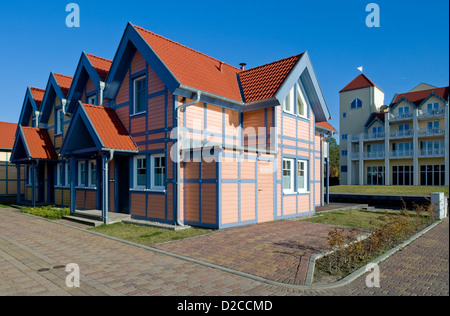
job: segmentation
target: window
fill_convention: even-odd
[[[64,118],[62,110],[57,110],[56,113],[56,120],[55,125],[56,123],[55,130],[56,128],[55,134],[57,135],[62,134],[63,126],[63,120]]]
[[[342,140],[347,140],[348,139],[348,135],[346,134],[342,134]]]
[[[348,168],[345,164],[344,166],[341,166],[341,172],[344,172],[342,173],[346,172],[345,173],[348,172]]]
[[[146,78],[145,76],[137,78],[133,82],[134,92],[133,97],[134,95],[134,114],[145,112],[147,107],[146,88]]]
[[[294,89],[291,89],[291,90],[285,100],[283,104],[283,110],[289,113],[294,114]]]
[[[347,116],[347,113],[345,112],[343,112],[342,116],[344,120]]]
[[[435,121],[431,122],[427,122],[427,132],[431,133],[436,132],[440,131],[439,130],[439,121]]]
[[[367,167],[367,185],[384,185],[385,183],[385,167],[383,166],[370,166],[372,167]]]
[[[438,113],[439,109],[439,103],[430,103],[428,104],[427,105],[427,114],[433,114]]]
[[[33,167],[31,166],[27,166],[27,185],[30,186],[32,185],[32,173]]]
[[[147,184],[146,170],[147,160],[145,156],[139,156],[135,158],[135,183],[134,187],[137,188],[146,188]]]
[[[420,168],[420,184],[426,186],[444,186],[445,184],[445,165],[422,165]]]
[[[348,155],[348,151],[346,150],[342,150],[342,152],[341,156],[343,157],[347,157]]]
[[[63,165],[62,163],[58,163],[57,165],[56,176],[57,177],[56,182],[56,186],[62,186],[63,182],[62,180],[63,172]]]
[[[410,108],[407,106],[403,106],[405,107],[399,107],[398,111],[398,115],[401,116],[405,116],[409,114],[409,112]]]
[[[302,160],[298,160],[298,165],[297,174],[298,172],[297,179],[297,191],[300,192],[306,192],[308,191],[307,182],[307,175],[308,171],[307,170],[307,165],[308,167],[307,161]]]
[[[294,160],[292,159],[283,159],[283,191],[286,193],[290,193],[294,192],[294,176],[293,178],[294,170]]]
[[[97,164],[95,160],[91,160],[90,162],[89,160],[89,166],[88,183],[89,187],[95,187],[97,184]]]
[[[352,102],[351,105],[351,109],[363,108],[362,107],[362,102],[359,98],[355,98]]]
[[[412,165],[407,165],[409,166],[393,166],[393,172],[392,177],[393,177],[392,181],[393,185],[405,185],[410,186],[408,185],[413,185],[413,179],[414,169]]]
[[[66,186],[70,186],[71,182],[71,174],[70,165],[70,161],[66,161],[65,166],[65,184]]]
[[[87,99],[87,103],[92,105],[96,105],[97,103],[97,97],[95,94],[90,96]]]
[[[152,171],[153,171],[151,187],[153,189],[164,189],[165,187],[166,165],[165,160],[165,156],[163,155],[153,155],[152,158]]]
[[[84,161],[78,163],[78,186],[85,186],[86,184],[86,166]]]
[[[299,85],[297,83],[297,105],[298,115],[302,116],[303,117],[307,117],[307,109],[305,100],[303,96],[303,94]]]
[[[373,135],[377,135],[381,137],[383,132],[383,127],[379,126],[377,127],[373,127],[372,130]]]

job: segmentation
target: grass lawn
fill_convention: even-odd
[[[25,207],[21,209],[21,212],[30,214],[52,220],[56,220],[63,219],[61,218],[70,214],[70,209],[68,208],[58,208],[51,206],[42,206],[40,207]]]
[[[1,204],[0,202],[0,208],[10,208],[10,205]]]
[[[412,194],[427,195],[434,192],[444,192],[448,197],[449,193],[449,187],[425,186],[368,186],[346,185],[342,185],[338,186],[334,186],[330,187],[330,193],[362,193],[385,194]]]
[[[99,226],[95,228],[91,228],[90,230],[110,236],[117,238],[122,239],[146,246],[150,246],[161,243],[170,241],[183,239],[207,234],[212,232],[215,230],[209,229],[190,228],[176,231],[152,227],[128,224],[120,223],[115,223],[117,224]]]
[[[302,221],[308,222],[343,226],[366,229],[376,228],[382,226],[384,222],[382,220],[386,212],[382,211],[377,211],[355,210],[344,210],[340,211],[334,211],[321,213],[320,216],[309,218]],[[410,220],[413,221],[413,224],[420,225],[425,221],[423,217],[416,217],[414,212],[411,212]],[[399,211],[387,211],[388,214],[399,214]]]

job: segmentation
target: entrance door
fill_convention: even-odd
[[[45,163],[41,162],[37,167],[37,193],[36,202],[39,203],[45,203],[46,186],[45,167]]]
[[[117,202],[116,211],[120,213],[130,214],[130,204],[129,206],[130,198],[130,191],[129,193],[130,185],[130,157],[123,157],[115,156],[115,163],[116,185],[115,191],[117,198]]]

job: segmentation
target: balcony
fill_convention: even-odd
[[[362,134],[358,134],[354,135],[351,135],[351,141],[354,142],[359,142],[360,138],[360,135]]]
[[[424,149],[420,150],[419,155],[419,157],[423,158],[426,157],[444,157],[445,155],[445,149],[443,148],[431,148],[429,149]]]
[[[390,138],[394,138],[392,139],[399,138],[408,138],[413,137],[413,131],[411,130],[399,130],[390,133]]]
[[[378,140],[384,140],[385,136],[385,134],[383,133],[366,133],[368,134],[364,134],[364,139],[365,141]]]
[[[351,160],[359,160],[360,158],[360,157],[359,153],[352,153],[351,156]]]
[[[439,136],[445,135],[445,131],[444,129],[436,128],[429,128],[425,129],[419,129],[418,132],[418,136],[420,137]]]
[[[420,110],[418,114],[418,119],[422,119],[439,117],[443,117],[445,113],[445,109],[443,108],[441,109],[430,110],[424,111]]]
[[[364,152],[363,157],[364,155],[364,159],[384,159],[385,157],[385,152],[383,151],[379,151],[381,152]]]
[[[413,158],[414,154],[414,151],[412,150],[394,150],[390,151],[390,158],[409,158]]]
[[[389,114],[389,121],[393,122],[404,121],[412,120],[413,118],[413,113],[405,113],[403,114],[399,114],[395,115],[393,114]]]

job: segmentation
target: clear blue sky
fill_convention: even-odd
[[[332,124],[339,129],[339,91],[359,74],[357,67],[364,65],[364,73],[383,89],[388,104],[396,92],[405,92],[422,82],[438,86],[447,86],[449,81],[449,4],[447,0],[409,1],[380,0],[320,1],[301,0],[289,1],[237,1],[233,0],[219,1],[153,1],[115,1],[60,0],[56,1],[17,0],[0,2],[0,121],[18,122],[27,86],[45,88],[50,71],[73,76],[82,51],[112,59],[128,21],[238,67],[240,62],[246,62],[249,68],[294,55],[308,49],[320,84],[333,117]],[[80,6],[81,28],[67,28],[65,22],[66,17],[65,6],[72,1]],[[368,13],[364,10],[370,2],[376,2],[380,8],[381,28],[368,28],[365,23]]]

